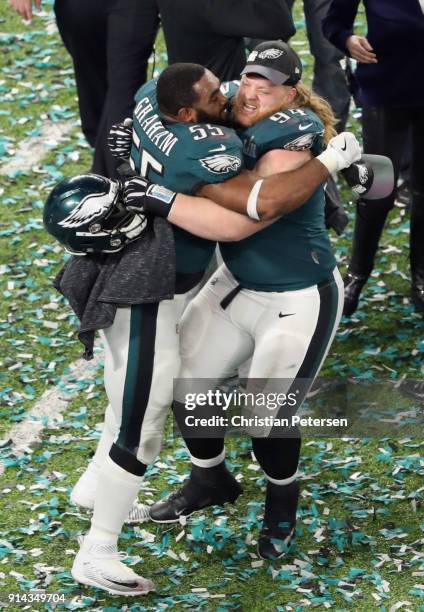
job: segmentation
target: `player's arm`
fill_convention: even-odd
[[[281,149],[274,149],[261,157],[255,165],[255,171],[263,178],[276,174],[282,171],[286,172],[300,168],[313,157],[310,150],[300,151],[292,151]]]
[[[201,189],[197,194],[204,196],[226,208],[249,216],[257,220],[275,220],[281,216],[293,211],[306,202],[316,189],[327,179],[330,174],[346,168],[359,159],[361,154],[359,144],[352,133],[342,133],[330,140],[326,150],[316,158],[309,161],[299,168],[286,172],[281,172],[262,180],[258,173],[243,172],[237,176],[217,184],[209,184]],[[148,207],[148,201],[145,206],[142,201],[144,194],[134,208],[146,211]],[[111,152],[115,155],[114,150],[115,142],[112,134],[112,141],[108,142]],[[131,128],[126,128],[125,138],[130,141]],[[124,124],[113,125],[121,131]],[[119,154],[123,145],[118,143]],[[119,140],[123,136],[120,131]]]
[[[281,175],[291,171],[300,168],[312,158],[311,151],[288,151],[281,149],[275,149],[263,155],[256,165],[254,173],[247,173],[251,176],[257,177],[255,181],[261,178],[270,177],[279,174],[278,183],[279,185]],[[275,219],[281,216],[277,214],[273,215],[274,208],[274,204],[277,203],[276,212],[282,204],[280,199],[281,194],[279,191],[276,201],[271,193],[271,201],[266,200],[268,196],[269,188],[266,180],[262,187],[258,207],[258,214],[262,219],[267,218],[267,212],[271,215],[269,219]],[[218,202],[223,206],[220,196],[213,188],[219,185],[206,185],[200,192],[205,193]],[[242,204],[245,208],[247,199],[249,195],[244,189],[238,192],[241,193],[244,199]],[[288,204],[283,212],[286,214],[297,207],[295,201],[291,210]],[[225,196],[227,192],[226,188],[219,191]],[[224,186],[234,181],[234,178],[222,185]],[[300,195],[298,200],[302,200],[302,195]],[[230,188],[232,192],[232,184]],[[280,171],[284,168],[283,172]]]
[[[353,134],[343,133],[330,140],[326,150],[318,156],[297,169],[281,173],[262,179],[256,173],[244,173],[221,184],[214,188],[210,186],[206,188],[211,199],[217,201],[225,207],[241,213],[247,212],[250,217],[264,221],[273,220],[299,207],[331,173],[347,168],[361,157],[359,144]],[[137,212],[149,213],[168,217],[177,198],[176,193],[148,182],[140,177],[134,177],[125,183],[124,200],[127,207]],[[193,211],[197,210],[197,214],[201,214],[201,208],[196,206]],[[190,213],[186,219],[191,223]]]
[[[264,221],[258,222],[246,216],[224,208],[206,198],[175,193],[165,188],[150,184],[147,180],[141,177],[133,177],[124,184],[124,200],[127,208],[137,213],[149,213],[167,218],[170,222],[191,233],[203,238],[216,241],[237,241],[245,238],[268,226],[273,221]]]
[[[206,198],[197,198],[195,202],[191,197],[178,196],[167,219],[174,224],[201,237],[219,241],[236,241],[247,237],[269,225],[276,219],[256,222],[246,216],[225,208]],[[265,178],[280,172],[283,167],[285,171],[295,170],[312,158],[312,154],[309,150],[303,151],[273,150],[262,156],[255,166],[255,172],[261,177]]]
[[[167,217],[170,222],[187,231],[205,239],[223,242],[229,241],[233,242],[246,238],[270,225],[275,220],[263,221],[256,221],[246,216],[220,206],[208,198],[187,196],[178,194]]]
[[[329,175],[328,169],[316,159],[310,161],[299,169],[287,172],[280,172],[263,180],[257,198],[256,206],[258,215],[261,220],[270,220],[293,211],[302,205],[322,183],[326,181]],[[224,207],[242,213],[246,214],[246,205],[254,187],[262,177],[258,173],[246,171],[222,184],[207,185],[201,189],[200,194],[209,198]]]
[[[349,133],[342,133],[330,140],[326,150],[315,158],[310,160],[301,167],[287,172],[281,172],[262,180],[257,173],[244,173],[228,181],[224,184],[209,185],[202,188],[201,194],[208,197],[222,206],[243,213],[246,209],[249,216],[263,220],[270,220],[291,212],[301,206],[326,179],[331,174],[348,167],[355,161],[359,160],[361,155],[360,147],[354,135]]]

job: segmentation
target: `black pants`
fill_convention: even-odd
[[[155,0],[55,0],[55,12],[59,31],[65,46],[73,59],[82,127],[83,132],[89,143],[95,150],[92,171],[112,178],[116,176],[116,163],[108,150],[106,140],[109,129],[112,124],[132,115],[135,93],[146,80],[147,62],[152,51],[158,25],[158,16]]]
[[[411,273],[413,282],[421,284],[424,280],[424,149],[422,145],[424,138],[424,108],[378,108],[364,107],[362,123],[364,152],[388,156],[393,161],[396,182],[399,175],[404,147],[412,128],[411,184],[412,196],[410,246]],[[394,204],[395,190],[389,197],[379,200],[371,200],[362,199],[358,201],[351,262],[349,268],[352,273],[367,276],[373,269],[374,258],[387,216]]]

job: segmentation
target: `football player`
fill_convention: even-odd
[[[181,351],[182,365],[179,378],[205,382],[204,389],[198,383],[194,391],[207,393],[211,386],[232,375],[247,359],[251,358],[248,378],[269,381],[264,390],[288,394],[297,389],[301,390],[296,403],[297,410],[325,359],[341,317],[343,301],[343,284],[338,271],[324,222],[324,189],[319,186],[304,206],[284,216],[269,227],[239,242],[221,243],[224,264],[188,306],[181,323]],[[274,41],[257,46],[249,57],[239,88],[233,99],[234,118],[245,128],[238,132],[243,142],[244,163],[249,168],[255,167],[264,176],[283,167],[297,168],[314,155],[326,162],[323,145],[333,134],[334,118],[328,104],[312,94],[301,83],[301,61],[285,43]],[[268,479],[263,527],[259,536],[258,551],[262,558],[280,557],[294,533],[299,492],[297,470],[301,443],[299,431],[292,429],[282,440],[274,426],[262,432],[251,431],[254,453]],[[207,506],[235,500],[242,489],[225,467],[224,443],[222,438],[190,438],[186,432],[185,440],[191,455],[192,469],[190,478],[182,488],[151,508],[151,518],[158,522],[171,522]],[[183,432],[185,415],[184,400],[191,386],[180,384],[173,410]],[[219,185],[202,188],[201,193],[225,205],[239,208],[224,198]],[[136,207],[135,187],[139,179],[134,179],[127,185],[127,204]],[[248,207],[248,215],[259,218],[254,195]],[[278,378],[277,389],[271,382]],[[282,408],[275,416],[285,415]],[[257,193],[263,184],[257,181]]]
[[[113,594],[136,595],[152,590],[153,585],[120,562],[117,550],[117,541],[124,520],[138,492],[142,477],[148,464],[153,462],[159,452],[166,412],[172,398],[172,383],[179,369],[178,323],[186,303],[195,292],[214,251],[215,243],[177,229],[174,233],[177,277],[175,298],[158,303],[119,308],[112,326],[104,331],[105,353],[105,385],[110,404],[106,412],[105,426],[94,458],[72,492],[73,501],[87,507],[94,507],[91,527],[73,564],[72,575],[81,583],[96,586]],[[131,156],[133,169],[173,188],[195,193],[205,184],[219,183],[237,175],[242,167],[242,145],[234,131],[215,123],[227,114],[227,101],[219,89],[219,81],[208,71],[197,65],[174,65],[164,72],[157,85],[157,101],[154,83],[149,83],[140,90],[134,115],[134,141]],[[221,225],[203,225],[202,237],[212,239],[245,238],[266,225],[202,199],[202,213],[211,218],[219,210]],[[301,192],[307,197],[329,173],[323,163],[311,164],[310,174],[311,185],[305,189],[305,180],[298,178],[298,193],[292,198],[299,201]],[[169,191],[156,188],[149,197],[156,207],[170,206]],[[359,156],[357,142],[347,155],[333,153],[337,164],[347,165]],[[245,202],[258,177],[244,175],[244,188],[236,200]],[[140,184],[129,181],[126,198],[139,198]]]

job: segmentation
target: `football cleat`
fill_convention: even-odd
[[[243,489],[224,464],[210,468],[200,468],[193,465],[190,477],[182,487],[164,499],[150,506],[150,517],[153,522],[162,523],[171,523],[178,522],[181,516],[187,517],[195,512],[214,505],[223,505],[228,502],[234,504]]]
[[[150,506],[146,504],[141,503],[136,500],[133,504],[130,511],[128,516],[125,522],[128,524],[137,524],[149,521],[150,519]]]
[[[297,482],[293,482],[287,485],[278,485],[268,482],[267,489],[263,525],[258,540],[258,553],[261,558],[271,560],[280,558],[287,553],[295,534],[296,515],[299,493],[299,486]]]
[[[113,595],[130,596],[144,595],[156,589],[153,582],[137,574],[121,561],[121,556],[117,549],[116,545],[104,544],[93,541],[86,537],[81,540],[81,547],[75,558],[71,572],[74,579],[79,583],[101,589]]]
[[[72,503],[83,508],[90,510],[94,509],[95,494],[97,485],[98,473],[98,468],[93,466],[91,462],[88,467],[79,479],[73,488],[70,495],[70,499]],[[133,505],[126,520],[127,524],[137,524],[145,522],[150,519],[149,512],[149,506],[136,500]]]
[[[415,307],[416,311],[420,312],[424,312],[424,284],[422,285],[417,284],[413,284],[411,288],[411,300]]]

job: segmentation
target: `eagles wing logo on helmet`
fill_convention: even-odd
[[[283,55],[284,51],[275,48],[271,48],[264,51],[260,53],[258,57],[261,59],[276,59]]]
[[[70,228],[75,227],[89,223],[93,220],[102,215],[109,209],[113,201],[110,194],[90,194],[84,198],[76,208],[65,218],[59,222],[59,225]]]
[[[222,174],[226,173],[231,170],[234,171],[238,170],[241,166],[241,161],[239,157],[231,155],[225,154],[217,154],[199,160],[203,167],[213,173],[218,174]]]

